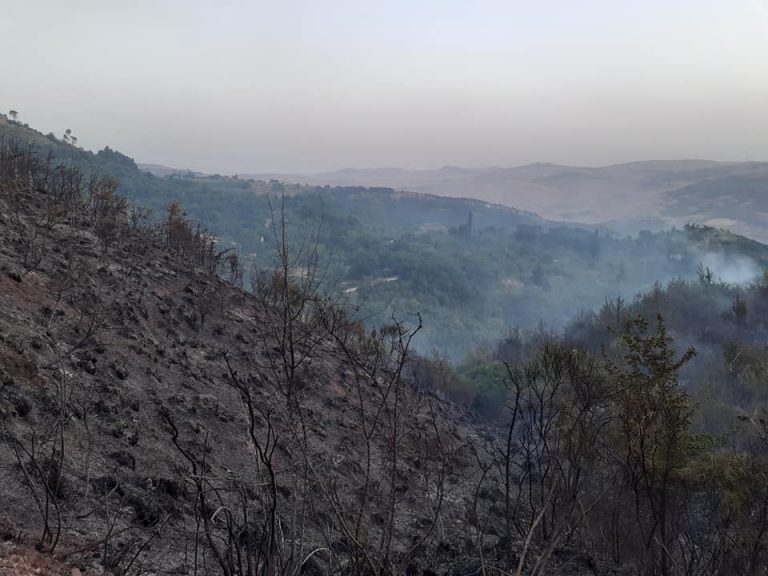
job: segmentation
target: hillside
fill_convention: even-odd
[[[768,212],[768,178],[761,170],[752,172],[718,175],[665,193],[664,198],[666,209],[673,217],[686,217],[692,220],[704,221],[705,219],[715,225],[737,230],[753,238],[765,239],[766,219]]]
[[[532,211],[552,220],[603,225],[617,231],[635,233],[643,229],[656,230],[692,222],[723,227],[767,242],[765,209],[760,200],[768,189],[768,164],[759,162],[716,162],[701,160],[636,162],[602,167],[575,167],[550,164],[539,164],[510,168],[469,168],[447,167],[435,170],[408,170],[392,169],[350,170],[310,175],[290,174],[253,175],[315,185],[384,186],[439,195],[468,197]],[[716,189],[719,200],[733,205],[750,206],[756,202],[760,205],[759,213],[733,209],[725,217],[707,198],[707,193]]]
[[[481,442],[482,429],[466,412],[419,391],[400,376],[412,328],[396,325],[379,336],[364,336],[338,309],[321,298],[283,301],[284,306],[303,309],[289,336],[281,323],[279,283],[271,293],[251,295],[217,277],[208,242],[178,217],[157,228],[131,225],[126,207],[103,180],[94,197],[84,188],[70,186],[81,174],[75,169],[52,169],[20,149],[5,146],[0,149],[0,469],[2,536],[20,556],[32,544],[63,566],[75,566],[87,574],[106,569],[115,574],[161,573],[166,574],[211,573],[242,562],[277,563],[296,573],[315,574],[339,566],[456,566],[475,555],[466,539],[468,499],[475,476],[471,446]]]
[[[236,258],[173,205],[154,223],[118,194],[112,177],[86,178],[77,166],[55,164],[13,143],[0,144],[0,516],[0,574],[221,575],[477,576],[488,573],[565,576],[651,574],[719,576],[762,574],[768,564],[768,436],[764,400],[764,281],[743,292],[701,267],[699,286],[679,281],[664,292],[659,286],[628,309],[616,299],[595,315],[581,315],[562,338],[542,331],[525,341],[514,332],[501,343],[491,366],[482,354],[464,377],[497,377],[491,420],[456,396],[456,376],[443,360],[414,357],[412,347],[422,322],[397,319],[372,331],[351,316],[354,311],[323,291],[312,252],[294,252],[278,239],[277,267],[256,272],[253,292],[243,292]],[[686,244],[760,259],[765,246],[707,228],[688,226]],[[706,345],[698,369],[689,342]],[[690,378],[708,374],[704,387],[690,386]],[[700,391],[719,392],[705,408]],[[637,241],[653,244],[663,237],[648,234]]]
[[[204,219],[208,227],[253,249],[260,241],[247,237],[242,229],[255,228],[263,231],[261,216],[269,216],[265,194],[284,191],[289,195],[320,195],[333,204],[333,210],[343,210],[356,217],[363,226],[413,230],[422,226],[447,228],[462,225],[471,211],[482,227],[496,227],[512,230],[519,224],[548,224],[541,217],[513,208],[461,197],[445,198],[429,194],[405,193],[385,187],[328,187],[298,186],[270,180],[253,180],[217,175],[210,175],[161,167],[162,178],[154,175],[152,165],[145,165],[144,170],[129,157],[108,147],[95,153],[74,146],[57,138],[53,134],[45,135],[25,125],[5,121],[0,127],[0,138],[32,145],[44,155],[50,153],[56,161],[74,164],[87,173],[108,174],[119,180],[121,194],[153,210],[162,211],[171,200],[181,200],[192,217]]]

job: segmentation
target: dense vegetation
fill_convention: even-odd
[[[555,547],[581,532],[576,549],[599,550],[635,575],[764,574],[768,564],[766,534],[768,527],[768,385],[768,350],[765,345],[768,334],[768,275],[744,286],[715,281],[709,269],[702,267],[697,281],[674,281],[639,295],[631,303],[612,298],[597,312],[582,312],[560,334],[542,330],[510,332],[493,350],[478,351],[456,369],[439,357],[413,361],[413,375],[420,384],[467,405],[497,425],[502,441],[496,448],[515,495],[523,492],[538,499],[526,518],[541,543]]]
[[[711,270],[703,267],[697,280],[674,280],[665,285],[659,284],[629,300],[618,298],[609,299],[598,310],[578,312],[562,330],[535,329],[531,330],[512,329],[492,347],[474,349],[459,366],[452,366],[437,354],[423,361],[434,370],[432,375],[441,374],[442,388],[449,390],[455,399],[471,404],[491,418],[503,411],[500,401],[504,394],[505,364],[515,364],[524,361],[546,342],[555,339],[586,350],[597,357],[609,353],[627,321],[639,317],[650,323],[661,313],[678,352],[694,346],[698,356],[682,370],[686,389],[697,401],[697,425],[708,432],[725,433],[739,417],[752,413],[755,406],[768,406],[768,389],[763,381],[766,368],[765,344],[768,340],[768,277],[758,278],[748,284],[735,284],[715,280]]]

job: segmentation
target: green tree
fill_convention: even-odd
[[[617,415],[615,426],[617,458],[632,495],[634,503],[634,522],[642,541],[641,574],[668,576],[671,572],[670,551],[673,546],[672,519],[674,488],[678,473],[684,468],[692,443],[692,437],[689,431],[692,411],[688,396],[680,386],[679,371],[697,354],[692,347],[677,360],[672,339],[667,333],[661,314],[656,317],[655,331],[651,332],[647,321],[639,316],[627,322],[619,339],[625,351],[620,361],[609,361],[609,372],[613,380],[617,402]]]

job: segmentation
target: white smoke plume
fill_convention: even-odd
[[[715,279],[724,282],[731,284],[745,284],[753,281],[763,275],[763,269],[751,258],[743,256],[726,255],[722,253],[706,253],[701,260],[702,266],[709,268],[712,272]]]

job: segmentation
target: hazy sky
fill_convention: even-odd
[[[209,0],[0,0],[0,110],[18,109],[20,119],[45,132],[71,128],[86,148],[115,147],[139,160],[217,172],[311,171],[350,167],[417,167],[511,165],[540,161],[590,165],[655,158],[768,159],[768,0]]]

